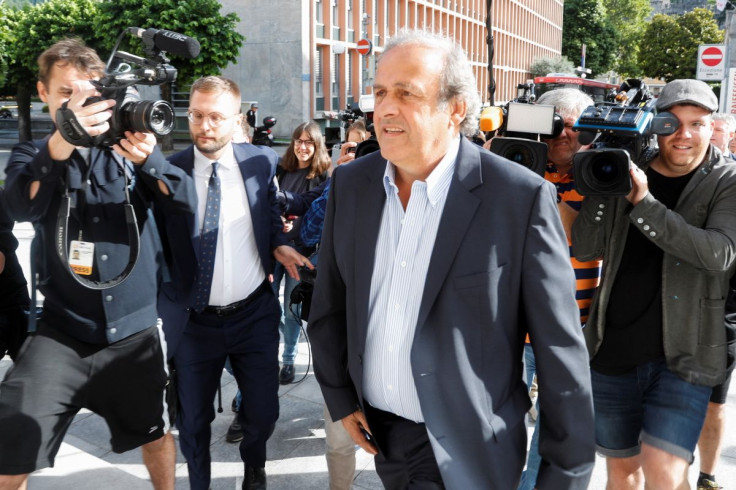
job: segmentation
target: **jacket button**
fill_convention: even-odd
[[[643,228],[645,230],[649,230],[650,228],[650,226],[648,225],[644,225]]]
[[[111,332],[109,333],[113,335],[117,333],[117,329],[116,328],[112,328],[108,331]]]
[[[644,219],[642,218],[638,218],[637,221],[637,223],[641,223],[640,224],[644,222]]]
[[[113,300],[113,296],[112,295],[108,295],[106,296],[105,297],[105,301],[110,302]]]

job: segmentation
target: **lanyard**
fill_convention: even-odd
[[[117,286],[126,280],[135,266],[139,255],[140,247],[140,239],[135,212],[130,200],[129,187],[130,178],[122,159],[112,158],[120,166],[124,176],[125,212],[126,225],[128,233],[129,251],[128,263],[122,272],[116,277],[108,281],[93,281],[76,274],[70,267],[68,252],[68,223],[71,206],[71,198],[68,185],[70,169],[68,165],[66,174],[65,191],[62,197],[57,217],[56,249],[57,255],[75,280],[87,289],[102,290]],[[78,197],[85,194],[91,173],[92,163],[90,154],[87,169],[81,192],[78,192]],[[83,208],[86,204],[86,195],[77,201]]]

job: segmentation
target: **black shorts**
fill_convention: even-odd
[[[0,387],[0,474],[25,474],[44,467],[53,466],[54,460],[66,432],[79,410],[86,408],[102,416],[110,427],[112,451],[119,453],[132,449],[162,437],[170,429],[164,394],[168,376],[165,347],[160,327],[153,326],[113,344],[104,346],[83,343],[45,325],[42,320],[36,334],[22,347],[15,365],[11,367]]]

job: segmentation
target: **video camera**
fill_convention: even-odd
[[[359,99],[359,107],[365,119],[367,131],[371,132],[371,137],[359,143],[355,150],[355,158],[357,158],[381,150],[376,136],[373,122],[373,118],[375,99],[374,95],[362,95]]]
[[[645,159],[650,150],[653,135],[666,135],[674,133],[679,126],[679,120],[668,111],[653,115],[656,100],[652,97],[645,83],[637,79],[629,79],[620,86],[619,92],[612,97],[613,101],[591,106],[585,109],[572,128],[580,132],[578,139],[582,145],[593,144],[593,149],[576,153],[573,158],[573,169],[576,189],[581,195],[620,196],[628,194],[633,189],[629,171],[631,161],[638,162]]]
[[[169,64],[166,52],[176,55],[191,58],[198,56],[200,49],[199,42],[195,39],[172,31],[131,27],[121,33],[107,63],[104,76],[99,80],[91,82],[100,92],[101,96],[87,98],[85,106],[101,100],[112,99],[117,102],[112,109],[112,116],[109,121],[110,129],[104,133],[93,137],[88,134],[78,122],[73,112],[67,108],[67,102],[57,111],[56,122],[60,132],[66,141],[76,146],[107,148],[125,138],[125,131],[150,132],[160,136],[170,133],[174,126],[175,116],[173,107],[166,101],[141,100],[134,85],[159,85],[176,80],[177,70]],[[121,41],[126,32],[143,39],[145,58],[118,50]]]
[[[489,126],[488,117],[481,116],[480,130],[485,131],[495,131],[501,135],[494,138],[491,143],[490,151],[524,166],[543,177],[547,163],[547,144],[538,140],[543,136],[550,138],[558,136],[564,128],[564,122],[561,116],[555,112],[555,107],[551,105],[540,105],[532,103],[536,100],[533,82],[517,85],[517,97],[502,108],[486,108],[499,115],[492,118]]]

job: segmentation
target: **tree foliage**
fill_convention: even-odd
[[[698,46],[702,44],[715,44],[722,43],[724,39],[724,31],[719,29],[711,11],[703,8],[698,8],[681,15],[668,15],[658,14],[653,17],[645,32],[640,54],[640,67],[647,76],[663,78],[667,81],[680,78],[694,78],[696,70]]]
[[[602,0],[607,16],[617,33],[619,41],[615,51],[615,58],[614,69],[620,74],[626,77],[637,77],[642,75],[642,71],[639,65],[639,55],[644,37],[644,33],[648,23],[647,19],[651,12],[650,0]]]
[[[534,59],[530,66],[530,71],[533,77],[544,76],[549,73],[574,73],[575,65],[567,57],[561,56],[551,57],[543,56]]]
[[[9,59],[7,75],[0,91],[4,95],[15,95],[19,114],[19,138],[21,142],[31,138],[30,115],[30,99],[35,90],[35,82],[37,78],[37,58],[44,50],[57,41],[69,37],[78,37],[94,48],[98,46],[98,37],[92,26],[93,20],[98,15],[97,2],[93,0],[50,0],[33,6],[26,5],[23,9],[9,9],[7,14],[12,27],[6,55]]]
[[[171,62],[178,70],[178,86],[187,85],[200,76],[216,74],[230,62],[235,62],[244,37],[235,30],[239,19],[234,13],[222,16],[220,12],[221,4],[216,0],[51,0],[33,5],[26,4],[23,8],[11,8],[0,2],[0,68],[7,66],[0,76],[0,95],[15,95],[19,108],[19,137],[22,142],[30,138],[30,96],[34,93],[37,76],[36,58],[54,42],[67,37],[78,37],[99,53],[103,60],[107,59],[119,35],[125,28],[133,26],[172,30],[198,39],[202,47],[200,55],[195,59],[174,58]],[[125,50],[142,56],[142,42],[131,40]],[[170,101],[170,87],[163,86],[164,98]],[[16,5],[25,3],[15,0]]]
[[[10,43],[10,35],[11,29],[9,15],[9,8],[7,8],[2,0],[0,0],[0,87],[3,85],[7,72],[10,59],[8,53],[8,47]]]
[[[607,71],[613,67],[616,48],[619,41],[619,37],[606,12],[601,0],[566,0],[564,3],[562,45],[562,55],[574,60],[580,59],[582,45],[586,44],[586,68],[592,69],[593,75]]]
[[[216,0],[106,0],[99,4],[101,14],[94,25],[99,31],[109,33],[104,43],[107,51],[111,50],[119,33],[130,26],[171,30],[197,39],[201,46],[201,54],[195,59],[173,58],[171,63],[178,69],[177,85],[188,85],[201,76],[217,74],[230,63],[236,61],[241,46],[245,37],[235,30],[239,19],[235,12],[223,16],[220,12],[221,4]],[[142,43],[132,42],[130,52],[142,55]]]

